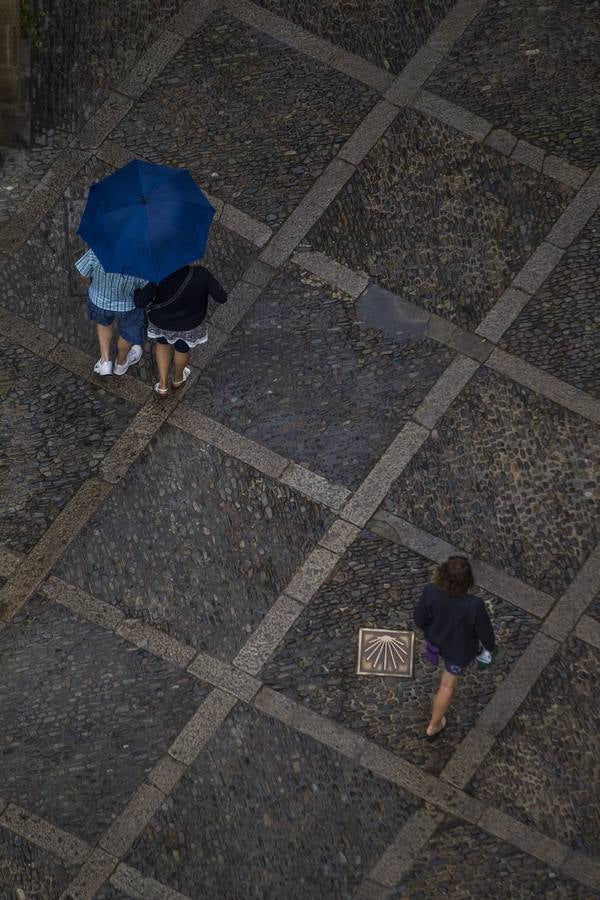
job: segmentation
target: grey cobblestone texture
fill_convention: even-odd
[[[411,871],[402,878],[397,888],[389,894],[389,900],[420,900],[425,897],[458,900],[475,897],[479,900],[495,900],[499,895],[516,900],[532,900],[543,897],[547,900],[594,900],[588,889],[561,875],[533,857],[471,825],[452,819],[446,819],[419,855]]]
[[[600,592],[597,596],[593,602],[590,606],[587,614],[600,621]]]
[[[271,900],[285,895],[296,900],[311,900],[315,897],[348,898],[401,825],[416,808],[416,801],[405,791],[381,781],[352,762],[281,723],[245,707],[231,715],[138,839],[127,861],[147,875],[192,897]],[[228,759],[227,779],[223,778],[223,760]]]
[[[216,11],[181,50],[112,135],[112,139],[152,161],[188,167],[201,186],[273,227],[286,219],[377,100],[377,95],[366,87],[266,35],[245,26],[223,11]]]
[[[281,16],[287,17],[297,24],[327,40],[395,74],[399,73],[413,55],[422,45],[454,4],[454,0],[426,0],[417,4],[399,4],[391,0],[359,0],[350,4],[340,0],[324,3],[313,0],[257,0],[259,5]]]
[[[557,597],[568,585],[600,539],[600,525],[598,519],[600,445],[598,427],[521,386],[484,368],[479,370],[391,490],[384,507],[434,535],[451,538],[458,547]]]
[[[334,515],[286,487],[271,481],[250,467],[168,425],[161,430],[110,497],[75,540],[54,573],[124,611],[126,615],[148,622],[198,649],[230,659],[261,620],[307,554],[332,522]]]
[[[422,659],[422,641],[418,635],[415,650],[415,674],[412,680],[356,676],[356,654],[359,627],[373,627],[415,630],[412,618],[415,605],[425,584],[430,581],[433,567],[430,561],[365,530],[352,545],[334,572],[293,626],[278,650],[262,671],[261,680],[268,685],[431,772],[439,773],[454,751],[456,743],[468,732],[496,689],[530,641],[535,631],[535,620],[531,616],[486,592],[477,590],[488,604],[502,652],[493,668],[481,673],[473,665],[461,681],[459,695],[449,717],[448,734],[431,746],[423,739],[431,701],[439,680],[440,674]]]
[[[373,279],[400,296],[469,329],[476,328],[565,207],[574,192],[476,142],[437,120],[417,111],[404,108],[306,238],[311,246],[353,269],[366,271]]]
[[[116,0],[98,4],[90,0],[82,0],[74,5],[67,0],[42,0],[38,7],[44,14],[40,22],[40,46],[35,58],[32,106],[33,125],[36,136],[51,147],[65,143],[82,125],[114,89],[118,89],[124,77],[167,24],[170,18],[184,6],[184,0],[131,0],[124,4]]]
[[[56,159],[60,151],[56,148],[34,146],[27,148],[0,148],[0,226],[6,223],[40,181],[48,169]]]
[[[378,330],[359,324],[355,300],[292,266],[272,282],[211,365],[188,392],[184,403],[334,481],[355,489],[423,399],[452,358],[450,352],[424,337],[399,344]]]
[[[85,206],[90,183],[110,174],[111,168],[93,157],[68,187],[64,195],[53,207],[21,249],[0,272],[0,289],[2,305],[22,317],[32,321],[67,343],[75,346],[96,358],[98,350],[95,329],[88,316],[85,290],[72,263],[86,250],[76,232]],[[212,229],[203,263],[209,268],[228,290],[232,289],[254,257],[256,250],[250,242],[217,223]],[[151,384],[156,380],[151,344],[146,343],[141,363],[132,368],[129,374]],[[209,315],[215,310],[217,304],[210,304]]]
[[[507,0],[501,3],[488,3],[454,47],[448,58],[427,82],[427,87],[493,121],[496,125],[545,150],[587,167],[600,162],[600,140],[597,127],[596,100],[600,86],[600,71],[597,64],[597,44],[600,34],[596,6],[583,2],[566,3],[561,0],[549,0],[544,4],[525,4],[517,0]]]
[[[503,338],[501,346],[578,388],[600,399],[600,212],[596,212],[577,240],[568,248],[555,270],[522,312]]]
[[[208,692],[200,682],[154,656],[132,648],[120,638],[73,616],[68,610],[41,597],[33,597],[0,634],[3,674],[0,698],[7,716],[1,734],[0,780],[5,795],[18,804],[86,840],[95,840],[108,826]]]
[[[84,481],[96,473],[104,457],[122,433],[135,413],[133,405],[101,389],[80,381],[52,363],[36,357],[0,338],[2,361],[0,408],[0,431],[3,448],[3,464],[0,476],[0,541],[13,551],[29,551]]]
[[[67,864],[47,851],[40,848],[6,828],[0,825],[0,896],[5,900],[28,900],[33,897],[37,900],[58,900],[63,890],[75,875],[77,866]]]
[[[498,737],[496,745],[467,790],[479,798],[492,803],[526,824],[586,855],[598,857],[600,849],[600,806],[593,801],[600,770],[600,746],[598,740],[598,718],[593,687],[600,674],[600,651],[572,636],[542,674],[516,715]]]

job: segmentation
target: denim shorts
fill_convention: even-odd
[[[116,319],[119,336],[129,343],[134,344],[143,344],[145,340],[144,308],[135,308],[126,312],[114,311],[96,306],[88,297],[88,310],[90,320],[105,326],[110,326]]]

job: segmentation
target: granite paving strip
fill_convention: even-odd
[[[397,108],[385,100],[382,100],[370,111],[352,135],[342,147],[338,156],[356,167],[363,159],[377,141],[392,123],[398,112]]]
[[[597,858],[590,858],[578,852],[571,852],[561,867],[561,871],[567,876],[576,880],[588,886],[596,891],[600,891],[600,864]]]
[[[385,94],[385,99],[394,104],[401,106],[412,101],[415,96],[420,90],[427,79],[443,59],[443,55],[436,50],[424,45],[410,60]]]
[[[334,510],[340,510],[351,496],[351,491],[337,484],[332,484],[325,478],[296,463],[290,463],[281,477],[282,482]]]
[[[524,824],[586,856],[598,857],[600,808],[593,801],[599,757],[598,732],[598,713],[591,688],[600,671],[600,651],[572,635],[545,668],[516,713],[499,734],[495,744],[467,788],[468,792],[484,802],[491,803]]]
[[[477,334],[490,341],[497,343],[512,324],[529,301],[530,295],[520,290],[513,288],[507,288],[476,329]]]
[[[91,900],[116,868],[118,861],[99,847],[95,847],[73,880],[60,896],[60,900]]]
[[[222,0],[190,0],[179,13],[169,20],[167,30],[181,35],[186,38],[191,37],[198,28],[202,26],[207,16],[215,9],[221,5]]]
[[[531,294],[535,293],[556,267],[562,258],[564,251],[549,242],[543,242],[527,260],[512,282],[513,287]]]
[[[452,361],[445,371],[440,376],[423,401],[413,414],[414,421],[428,429],[434,428],[437,423],[464,388],[479,367],[479,363],[467,358],[459,357]]]
[[[600,622],[596,619],[590,616],[584,615],[577,624],[575,630],[577,637],[589,643],[600,650]]]
[[[292,260],[296,265],[335,287],[354,298],[358,298],[368,286],[369,280],[365,274],[357,273],[320,252],[298,252],[293,255]]]
[[[439,825],[445,818],[443,813],[428,806],[423,806],[411,817],[399,832],[394,841],[386,850],[368,875],[371,880],[386,887],[393,887],[399,882],[403,875],[411,869],[417,856],[423,849]]]
[[[211,692],[205,701],[195,714],[186,724],[169,749],[169,754],[185,766],[191,766],[201,751],[217,732],[229,714],[237,704],[237,699],[228,693],[215,688]]]
[[[252,675],[257,675],[264,664],[277,648],[301,613],[303,608],[302,604],[284,595],[280,596],[233,660],[233,665]]]
[[[426,90],[419,90],[411,104],[418,110],[442,121],[465,135],[478,141],[483,141],[492,128],[492,123]]]
[[[600,165],[593,172],[558,219],[547,236],[546,240],[560,248],[566,248],[576,239],[591,217],[600,205]]]
[[[598,545],[591,554],[545,620],[543,630],[548,634],[558,640],[564,640],[574,627],[581,616],[597,594],[600,587],[600,545]]]
[[[22,558],[22,554],[15,552],[4,545],[0,544],[0,577],[5,579],[11,576],[17,567]]]
[[[140,97],[149,86],[182,47],[185,41],[183,36],[167,29],[154,42],[148,49],[144,55],[130,70],[126,77],[119,85],[119,92],[134,100]]]
[[[101,105],[72,140],[70,147],[91,151],[98,147],[120,123],[130,110],[133,102],[131,98],[115,91]]]
[[[0,824],[30,842],[72,865],[79,865],[83,863],[90,851],[90,846],[79,838],[61,829],[47,821],[28,812],[15,804],[10,804],[0,817]]]
[[[464,549],[458,548],[427,532],[385,509],[379,509],[368,523],[369,529],[385,538],[404,546],[435,562],[441,562],[452,555],[469,555]],[[544,618],[556,601],[553,597],[480,560],[471,558],[477,583],[487,590],[507,600],[527,612],[539,618]]]
[[[42,849],[36,844],[0,825],[0,896],[6,900],[27,900],[27,898],[40,897],[44,900],[57,900],[62,889],[73,877],[78,869],[76,865],[66,862],[47,850]]]
[[[550,400],[595,423],[600,425],[600,397],[594,397],[531,364],[498,348],[493,351],[486,363],[488,367],[509,377],[513,380],[535,391]]]
[[[84,525],[109,495],[112,487],[105,482],[92,478],[85,482],[61,511],[28,554],[18,565],[0,592],[0,624],[10,622],[62,555]]]
[[[124,900],[124,896],[129,900],[169,900],[191,900],[191,898],[161,884],[152,878],[142,875],[137,871],[124,863],[120,863],[110,878],[109,882],[95,895],[95,900]]]

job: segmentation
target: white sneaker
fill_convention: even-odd
[[[113,365],[112,361],[104,361],[99,359],[94,366],[94,371],[97,375],[104,376],[109,376],[113,374]]]
[[[139,345],[133,345],[129,351],[126,360],[125,364],[119,364],[118,361],[115,361],[113,369],[114,374],[121,376],[125,374],[130,366],[138,363],[142,355],[142,347]]]
[[[489,665],[492,661],[492,654],[488,651],[486,649],[482,649],[482,650],[476,658],[477,662],[484,665]]]

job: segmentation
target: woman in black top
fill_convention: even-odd
[[[176,390],[184,384],[191,372],[188,362],[190,349],[209,340],[205,323],[209,295],[218,303],[225,303],[228,297],[222,286],[205,267],[185,266],[165,278],[158,284],[155,297],[147,308],[148,326],[148,337],[156,341],[155,351],[160,380],[153,387],[162,398],[170,395],[169,376],[172,362],[174,366],[172,386]]]
[[[446,668],[442,675],[440,686],[434,698],[432,714],[426,733],[427,739],[432,740],[442,731],[446,724],[445,714],[450,706],[458,678],[464,670],[480,653],[481,646],[491,654],[495,648],[495,639],[493,629],[483,601],[469,593],[475,583],[469,561],[465,557],[453,556],[436,569],[433,583],[426,586],[414,613],[414,621],[423,631],[427,640],[426,659],[437,666],[441,654]]]

